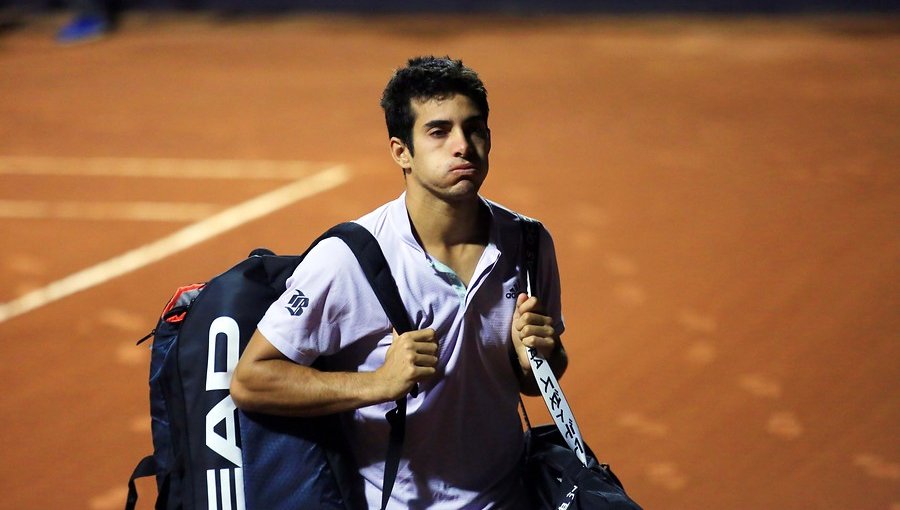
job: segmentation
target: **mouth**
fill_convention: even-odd
[[[456,174],[463,174],[463,175],[475,173],[478,171],[478,167],[471,163],[466,163],[462,164],[455,165],[450,168],[450,172]]]

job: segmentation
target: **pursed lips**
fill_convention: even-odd
[[[462,163],[464,164],[459,164],[451,166],[450,171],[453,173],[460,173],[462,174],[475,173],[478,169],[474,164],[470,163]]]

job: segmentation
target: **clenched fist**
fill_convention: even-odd
[[[423,329],[409,332],[399,335],[394,330],[392,343],[386,354],[384,364],[375,371],[378,381],[382,384],[386,401],[396,400],[405,396],[416,383],[424,380],[433,375],[436,371],[438,347],[434,329]]]
[[[546,359],[550,359],[556,347],[555,331],[552,325],[552,318],[544,314],[537,297],[529,297],[524,293],[520,293],[517,297],[516,306],[512,322],[511,332],[513,344],[517,354],[520,365],[525,373],[531,373],[531,368],[528,358],[526,346],[534,348]]]

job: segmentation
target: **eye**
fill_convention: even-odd
[[[468,126],[467,131],[470,136],[476,137],[484,139],[488,137],[489,130],[484,122],[473,122]]]
[[[428,131],[428,134],[430,137],[439,138],[445,137],[447,135],[447,131],[443,129],[437,128]]]
[[[488,132],[487,128],[480,127],[474,129],[470,132],[470,136],[479,139],[484,140],[488,137]]]

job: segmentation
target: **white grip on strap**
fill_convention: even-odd
[[[582,436],[573,414],[555,375],[550,367],[550,363],[545,359],[534,348],[526,347],[532,371],[546,405],[558,429],[568,445],[583,464],[587,466],[587,461]],[[526,275],[526,281],[528,296],[532,295],[532,284],[530,276]]]
[[[587,464],[583,441],[580,431],[566,399],[548,362],[533,348],[527,348],[529,360],[534,375],[546,405],[551,414],[556,425],[568,445],[583,464]]]

